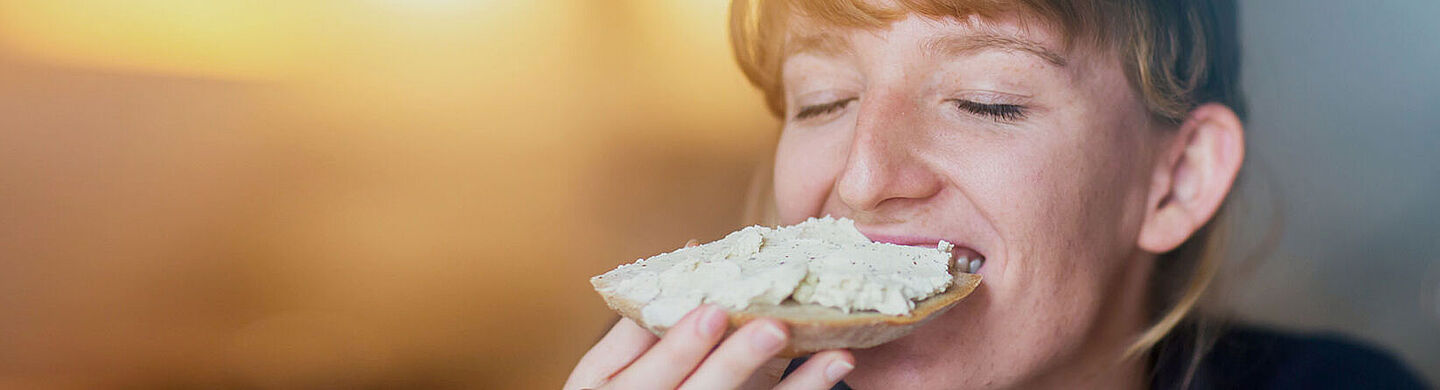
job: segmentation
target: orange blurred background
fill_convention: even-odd
[[[727,2],[650,0],[551,2],[424,0],[315,1],[5,0],[0,9],[0,238],[0,388],[328,387],[557,388],[579,356],[605,329],[612,316],[585,280],[620,263],[678,246],[690,238],[714,239],[738,226],[746,186],[772,144],[778,127],[733,64],[724,32]]]

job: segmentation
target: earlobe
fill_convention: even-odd
[[[1157,254],[1171,251],[1183,243],[1215,215],[1228,195],[1243,161],[1244,149],[1244,130],[1240,118],[1229,108],[1219,103],[1209,103],[1198,107],[1190,112],[1175,137],[1168,138],[1168,144],[1161,148],[1163,155],[1157,158],[1146,216],[1142,224],[1138,240],[1139,248]]]

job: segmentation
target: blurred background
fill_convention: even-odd
[[[739,226],[747,186],[770,153],[778,127],[733,64],[726,39],[726,0],[507,1],[499,0],[209,1],[155,0],[0,0],[0,388],[396,388],[556,388],[613,317],[585,280],[622,262],[677,247],[690,237],[710,241]],[[1225,295],[1240,317],[1300,329],[1344,332],[1389,347],[1435,384],[1440,381],[1440,192],[1440,76],[1432,67],[1440,61],[1440,3],[1421,1],[1284,1],[1247,2],[1241,7],[1245,84],[1252,103],[1250,158],[1236,260],[1258,248],[1271,228],[1283,223],[1274,251],[1261,262],[1239,262]]]

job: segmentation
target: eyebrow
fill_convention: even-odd
[[[853,49],[848,39],[843,38],[837,35],[825,33],[819,34],[805,35],[785,41],[784,56],[786,58],[802,53],[815,53],[824,55],[835,56],[854,53]]]
[[[1054,52],[1037,42],[1017,37],[990,33],[968,34],[934,38],[926,41],[924,45],[928,50],[954,55],[964,54],[987,50],[1017,51],[1032,54],[1049,63],[1059,67],[1065,67],[1068,62],[1066,58]]]
[[[953,55],[969,54],[977,51],[990,50],[1015,51],[1032,54],[1053,65],[1064,68],[1069,62],[1066,58],[1037,42],[1017,37],[992,33],[982,33],[948,36],[929,39],[923,45],[928,50]],[[854,53],[849,40],[834,34],[823,33],[798,37],[785,41],[784,58],[803,53],[816,53],[824,55],[835,56]]]

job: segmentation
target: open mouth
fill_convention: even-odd
[[[969,247],[957,247],[952,250],[952,257],[954,260],[954,266],[958,268],[960,272],[971,273],[978,273],[985,263],[985,257]]]

